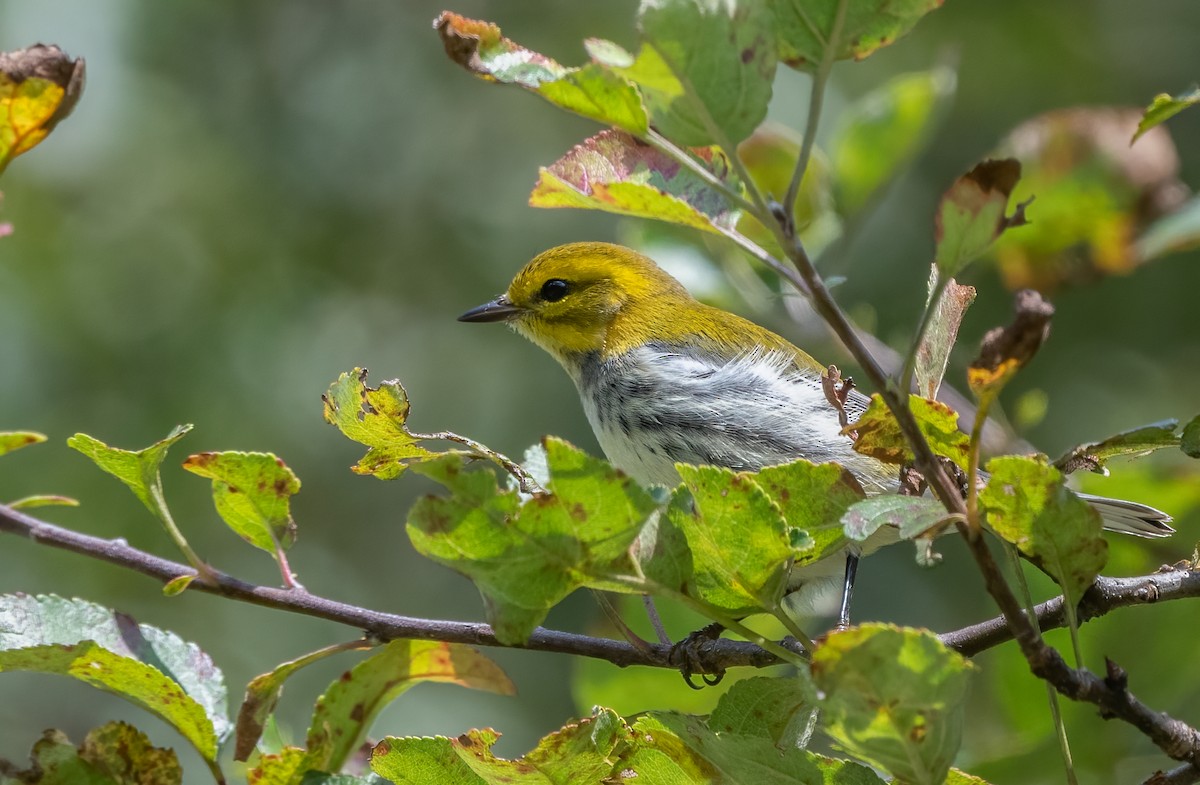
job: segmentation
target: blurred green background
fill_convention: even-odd
[[[194,547],[221,569],[260,583],[279,580],[271,559],[246,547],[218,521],[206,482],[177,467],[188,453],[217,449],[270,450],[283,457],[305,484],[292,506],[301,532],[291,562],[309,590],[373,608],[435,618],[481,619],[479,596],[467,581],[414,555],[403,529],[406,508],[431,487],[416,476],[387,484],[348,472],[361,450],[322,422],[319,396],[340,371],[365,365],[377,380],[399,376],[412,396],[416,429],[453,429],[515,456],[544,433],[555,433],[598,452],[568,379],[543,352],[499,328],[459,324],[454,317],[497,293],[529,256],[560,242],[628,237],[637,227],[600,213],[532,210],[525,202],[538,170],[596,129],[525,94],[477,82],[448,61],[429,23],[443,6],[427,2],[215,2],[211,0],[2,0],[0,50],[51,42],[88,61],[88,87],[75,113],[40,148],[14,163],[1,183],[0,214],[16,231],[0,241],[0,428],[42,430],[51,441],[0,462],[0,498],[55,492],[80,498],[82,508],[45,510],[50,520],[174,557],[168,539],[128,491],[64,445],[77,430],[129,449],[146,446],[183,421],[196,424],[163,469],[168,500]],[[1021,121],[1049,109],[1081,105],[1145,105],[1156,92],[1179,92],[1196,79],[1200,5],[1191,0],[972,3],[952,0],[897,45],[835,71],[825,129],[847,102],[891,76],[950,58],[959,62],[959,94],[936,138],[851,248],[838,298],[894,347],[904,344],[923,302],[936,196]],[[1008,393],[1008,402],[1045,398],[1046,417],[1022,435],[1051,454],[1124,428],[1200,410],[1199,253],[1159,260],[1131,275],[1059,292],[1053,339]],[[0,591],[53,592],[107,604],[201,644],[225,672],[234,710],[247,679],[305,651],[354,637],[355,631],[192,593],[166,600],[151,581],[100,563],[0,535]],[[513,700],[441,685],[421,687],[387,710],[375,727],[379,734],[451,734],[491,725],[506,734],[497,751],[512,757],[597,701],[623,710],[697,706],[674,674],[625,673],[589,664],[587,685],[571,684],[578,665],[565,656],[496,651],[521,691]],[[1043,691],[1007,646],[982,656],[960,764],[999,782],[1061,781]],[[1129,669],[1133,690],[1155,707],[1200,724],[1200,635],[1194,602],[1122,611],[1086,626],[1083,641],[1094,669],[1109,655]],[[920,571],[905,548],[873,557],[861,571],[856,616],[947,630],[994,613],[960,547],[947,541],[943,567]],[[60,678],[7,673],[0,680],[0,757],[22,763],[43,728],[60,727],[76,741],[107,718],[128,718],[165,745],[182,746],[165,726],[116,699]],[[634,0],[603,3],[461,1],[453,10],[499,22],[506,35],[570,64],[583,59],[581,39],[598,35],[634,48]],[[1182,459],[1114,465],[1114,479],[1087,484],[1090,491],[1130,495],[1179,515],[1180,534],[1168,542],[1114,541],[1109,574],[1135,574],[1191,555],[1200,527],[1200,475]],[[1135,731],[1100,720],[1090,708],[1069,707],[1067,715],[1083,780],[1107,784],[1141,779],[1167,762]],[[1010,299],[994,272],[981,268],[969,278],[980,290],[949,377],[956,380],[984,330],[1007,319]],[[288,685],[281,711],[284,730],[302,738],[314,697],[351,659],[304,671]],[[1187,184],[1200,185],[1200,110],[1170,120]],[[777,82],[773,118],[796,126],[803,119],[807,81],[788,71]],[[593,600],[581,594],[554,611],[549,626],[584,631],[600,616]],[[196,757],[181,749],[191,783],[207,778]],[[654,680],[635,694],[612,683],[627,676]],[[834,346],[809,346],[816,356],[843,362]],[[786,319],[753,313],[789,334]]]

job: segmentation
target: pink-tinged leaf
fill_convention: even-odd
[[[723,196],[698,176],[655,148],[619,131],[611,130],[602,132],[578,145],[552,165],[541,169],[539,179],[530,197],[530,205],[543,208],[576,207],[656,219],[718,233],[733,228],[739,215]],[[737,189],[730,175],[729,160],[717,148],[695,148],[692,152],[715,177]]]

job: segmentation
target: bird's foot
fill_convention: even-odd
[[[719,638],[725,627],[719,623],[714,622],[688,635],[673,645],[668,656],[669,663],[678,668],[688,686],[695,690],[703,689],[693,681],[693,676],[699,674],[705,685],[714,686],[720,683],[725,674],[725,669],[712,663],[709,657],[711,647],[707,645]]]

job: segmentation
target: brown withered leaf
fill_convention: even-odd
[[[994,328],[986,333],[981,344],[980,353],[968,369],[968,383],[974,393],[980,398],[996,394],[1019,369],[1029,362],[1049,336],[1050,322],[1055,308],[1035,290],[1022,290],[1016,294],[1014,301],[1015,316],[1008,326]]]

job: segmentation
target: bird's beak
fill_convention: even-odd
[[[506,295],[501,295],[495,299],[472,309],[458,317],[459,322],[489,322],[508,321],[523,311],[511,303]]]

